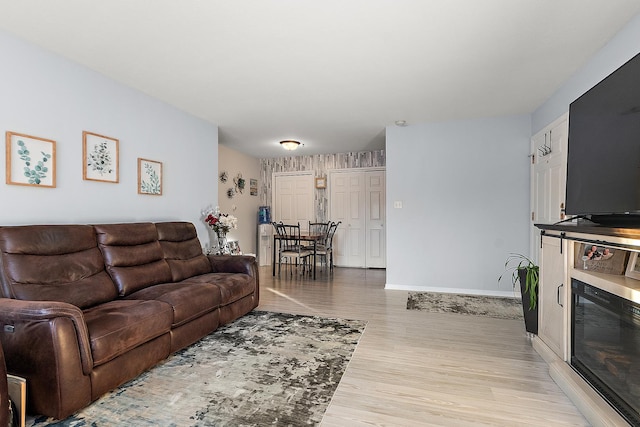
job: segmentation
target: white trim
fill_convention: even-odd
[[[386,167],[384,166],[379,166],[377,167],[372,167],[352,168],[330,169],[327,170],[327,173],[341,173],[359,171],[367,172],[368,171],[386,171]]]
[[[312,171],[303,171],[283,172],[272,172],[272,179],[276,176],[297,176],[314,175],[315,171],[311,170]]]
[[[420,292],[426,292],[449,293],[458,294],[475,295],[492,296],[516,298],[521,298],[519,290],[507,291],[497,291],[477,289],[454,288],[440,287],[433,287],[397,285],[386,283],[384,290],[398,290]]]

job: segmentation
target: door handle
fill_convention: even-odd
[[[560,284],[557,288],[557,304],[563,307],[563,305],[560,301],[560,290],[564,285],[565,284]]]

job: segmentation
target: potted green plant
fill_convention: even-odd
[[[505,270],[502,275],[498,278],[498,283],[508,273],[511,277],[512,284],[514,288],[519,283],[521,289],[523,310],[526,331],[534,334],[538,334],[538,308],[537,303],[538,295],[539,273],[539,266],[526,256],[512,252],[507,258],[504,266]]]

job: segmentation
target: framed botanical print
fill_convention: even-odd
[[[56,142],[52,140],[24,134],[8,131],[6,134],[6,184],[45,187],[56,187]]]
[[[156,161],[140,158],[138,158],[138,194],[153,195],[162,195],[162,163]]]
[[[113,138],[85,131],[83,131],[83,180],[101,181],[115,183],[119,183],[119,141]]]

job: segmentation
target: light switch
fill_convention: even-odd
[[[399,209],[403,208],[402,207],[402,201],[394,201],[394,208]]]

